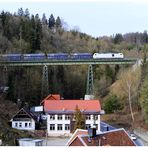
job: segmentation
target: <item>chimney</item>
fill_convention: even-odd
[[[109,131],[109,126],[107,126],[106,129],[106,131]]]

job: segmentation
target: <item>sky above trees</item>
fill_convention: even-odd
[[[50,0],[46,0],[40,1],[40,0],[25,1],[21,0],[21,2],[16,1],[10,2],[10,0],[5,0],[7,1],[0,0],[0,11],[5,10],[3,11],[8,11],[12,13],[17,12],[18,8],[22,8],[21,7],[25,10],[27,7],[29,10],[30,14],[39,14],[40,18],[41,18],[44,12],[48,18],[52,13],[55,17],[60,16],[63,20],[68,29],[76,28],[77,29],[82,32],[89,34],[95,37],[107,35],[109,36],[118,33],[123,33],[121,34],[132,32],[142,32],[147,29],[148,21],[148,2],[144,0],[138,0],[134,1],[130,0],[122,0],[119,2],[116,0],[104,0],[106,1],[98,0],[93,0],[92,2],[88,0],[80,0],[80,2],[72,0],[71,2],[64,0],[59,1],[59,0],[54,1]]]

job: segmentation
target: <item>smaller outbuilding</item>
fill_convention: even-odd
[[[27,138],[20,138],[22,139],[18,139],[18,142],[19,146],[43,146],[43,139],[39,139]]]

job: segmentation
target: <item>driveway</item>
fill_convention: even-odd
[[[44,139],[43,144],[43,146],[65,146],[65,145],[68,141],[70,138],[71,137],[49,137],[46,139]]]

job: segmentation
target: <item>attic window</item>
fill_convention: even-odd
[[[65,120],[70,120],[70,116],[69,115],[65,115]]]
[[[94,120],[98,120],[98,115],[95,115],[94,118]]]
[[[54,115],[50,115],[50,120],[55,120],[55,116]]]
[[[62,120],[62,115],[58,115],[58,120]]]
[[[91,119],[90,115],[86,115],[86,120],[90,120]]]

